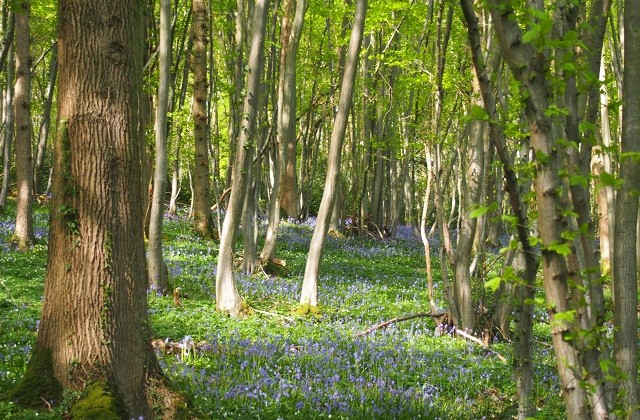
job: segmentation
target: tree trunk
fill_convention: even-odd
[[[617,190],[613,258],[614,306],[614,345],[615,359],[621,374],[622,405],[630,419],[640,418],[638,380],[638,340],[637,333],[638,311],[638,267],[636,247],[637,240],[638,204],[637,192],[640,188],[640,163],[636,158],[640,150],[640,96],[638,92],[640,85],[640,3],[636,0],[627,0],[624,5],[624,32],[625,40],[622,127],[620,177],[623,181],[621,188]]]
[[[353,26],[347,53],[347,58],[340,93],[340,97],[331,137],[326,178],[316,224],[311,241],[300,298],[300,305],[318,306],[317,295],[318,275],[321,256],[329,225],[331,214],[335,201],[335,192],[336,186],[339,181],[342,146],[344,138],[355,85],[356,71],[364,28],[367,6],[367,0],[357,0]]]
[[[241,303],[233,277],[233,242],[240,224],[247,187],[249,183],[249,171],[253,161],[252,157],[255,138],[257,109],[259,104],[260,82],[262,78],[264,55],[263,47],[264,43],[269,6],[269,0],[256,0],[252,28],[252,37],[248,63],[249,69],[246,94],[243,105],[241,128],[236,147],[235,159],[232,170],[231,185],[231,190],[227,212],[223,224],[216,277],[216,301],[217,309],[233,316],[239,316]]]
[[[229,97],[231,118],[229,118],[229,155],[225,185],[230,186],[232,182],[232,175],[233,165],[235,161],[235,151],[237,148],[237,143],[243,121],[243,103],[241,93],[244,88],[244,81],[245,73],[244,58],[245,20],[247,19],[244,8],[245,0],[236,0],[234,49],[233,70],[233,80],[235,88]]]
[[[5,210],[7,200],[11,170],[11,149],[14,127],[14,117],[12,112],[14,100],[14,84],[12,83],[14,76],[15,67],[13,42],[8,50],[7,66],[7,81],[4,100],[4,107],[5,111],[4,122],[4,136],[3,159],[3,179],[2,186],[0,190],[0,212]]]
[[[296,0],[295,17],[291,26],[289,26],[291,20],[283,16],[283,21],[281,37],[281,44],[282,48],[280,69],[281,73],[279,88],[282,92],[283,103],[279,103],[279,129],[280,145],[283,149],[284,159],[284,167],[282,173],[280,196],[280,205],[289,218],[298,218],[300,210],[299,208],[297,178],[297,162],[296,111],[296,67],[298,46],[302,31],[308,0]],[[285,0],[283,5],[286,15],[290,14],[292,0]]]
[[[307,5],[307,0],[296,0],[295,15],[292,22],[291,16],[293,12],[293,0],[286,0],[283,4],[283,13],[280,42],[281,46],[280,63],[280,74],[278,86],[278,112],[277,121],[278,149],[275,167],[275,176],[271,200],[276,202],[270,205],[269,222],[265,243],[259,259],[265,261],[273,257],[277,235],[281,207],[289,218],[297,218],[300,212],[298,198],[296,159],[296,66],[299,41],[302,31]]]
[[[208,8],[206,0],[192,0],[193,18],[192,26],[193,48],[192,68],[193,72],[193,99],[192,108],[194,123],[195,163],[194,164],[194,228],[195,232],[207,238],[213,237],[213,221],[211,211],[210,186],[209,150],[208,146],[209,130],[208,116],[206,103],[208,94],[207,83],[207,58]]]
[[[162,232],[165,198],[167,182],[168,156],[167,146],[169,91],[171,83],[171,49],[172,45],[170,24],[171,20],[171,0],[160,0],[159,67],[159,80],[157,96],[157,104],[155,120],[155,166],[148,241],[148,277],[150,286],[155,288],[158,293],[166,294],[168,287],[168,271],[163,256],[162,241]]]
[[[16,211],[16,223],[14,237],[19,249],[26,250],[34,241],[33,214],[33,178],[31,128],[31,97],[30,42],[30,2],[25,0],[19,3],[19,7],[15,15],[15,48],[16,70],[14,108],[16,165],[17,194]]]
[[[42,122],[39,131],[34,170],[34,192],[37,194],[43,193],[44,166],[46,151],[46,147],[49,135],[51,123],[51,110],[53,103],[54,94],[57,75],[57,47],[53,46],[49,74],[49,83],[46,92],[46,98],[43,107],[43,111]]]
[[[546,75],[549,59],[543,54],[538,54],[532,44],[515,42],[523,38],[512,7],[503,0],[490,0],[489,7],[506,60],[514,76],[522,85],[528,94],[525,103],[525,113],[530,132],[530,139],[536,158],[536,175],[535,179],[536,201],[538,209],[538,231],[542,249],[543,275],[543,283],[547,300],[548,311],[552,327],[551,333],[566,407],[570,419],[589,418],[586,389],[581,386],[579,373],[583,368],[572,337],[575,332],[575,320],[571,318],[572,308],[570,284],[574,281],[564,255],[556,250],[553,246],[565,243],[562,233],[569,228],[569,219],[560,211],[568,206],[566,197],[559,193],[563,183],[559,172],[562,167],[561,157],[556,145],[554,122],[546,113],[550,105],[549,99],[553,97]]]
[[[42,401],[61,400],[61,387],[81,388],[88,383],[97,381],[123,401],[124,411],[109,415],[133,418],[152,416],[147,389],[165,381],[151,347],[146,298],[147,283],[142,222],[139,108],[142,92],[142,3],[137,1],[103,1],[81,2],[60,0],[58,42],[60,65],[58,112],[60,125],[54,148],[54,174],[48,258],[43,306],[37,341],[24,378],[13,392],[15,398],[25,403],[23,391],[31,392],[38,400],[30,403],[43,405]]]

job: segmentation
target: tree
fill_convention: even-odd
[[[241,221],[244,202],[249,181],[250,168],[253,163],[253,153],[255,137],[257,109],[259,104],[260,83],[263,71],[264,51],[264,43],[269,6],[269,0],[258,0],[255,5],[248,65],[249,69],[245,98],[243,104],[241,127],[236,147],[235,158],[232,169],[231,186],[228,209],[224,220],[220,242],[216,280],[216,301],[217,309],[229,313],[233,316],[237,316],[240,312],[240,300],[233,276],[233,243]]]
[[[335,119],[330,141],[327,171],[324,188],[316,223],[311,241],[303,282],[300,299],[300,305],[318,306],[317,291],[319,267],[323,248],[329,228],[329,224],[336,198],[336,189],[339,181],[342,149],[343,142],[351,108],[355,83],[357,67],[364,29],[367,7],[367,0],[357,0],[353,24],[343,76],[337,113]]]
[[[625,39],[621,156],[620,175],[623,181],[616,195],[613,271],[613,280],[615,340],[615,360],[622,374],[621,386],[623,406],[629,417],[635,419],[640,418],[638,379],[638,340],[637,336],[638,280],[637,244],[638,192],[640,188],[640,164],[637,159],[640,148],[640,99],[638,92],[640,79],[640,2],[633,0],[624,1],[624,33]]]
[[[159,78],[155,124],[155,142],[156,148],[154,177],[149,230],[148,265],[149,284],[156,287],[159,293],[167,292],[168,284],[168,272],[162,254],[162,231],[164,207],[167,182],[168,159],[167,152],[167,138],[168,124],[167,117],[169,98],[169,90],[171,82],[171,29],[170,25],[171,15],[171,0],[160,0],[160,29],[159,56]]]
[[[192,24],[193,52],[192,64],[193,78],[193,99],[192,108],[194,124],[194,137],[195,147],[193,208],[194,224],[194,230],[199,234],[205,237],[212,237],[214,231],[211,211],[209,157],[209,149],[208,145],[209,133],[208,115],[206,103],[208,94],[207,83],[207,58],[208,8],[205,0],[192,0],[193,20]]]
[[[101,417],[153,417],[151,403],[153,395],[164,395],[173,406],[164,414],[173,418],[176,405],[184,405],[184,401],[166,388],[161,370],[151,347],[146,298],[147,282],[142,221],[139,110],[142,81],[142,1],[104,1],[80,2],[72,0],[60,0],[58,17],[59,87],[58,113],[60,124],[54,147],[54,170],[48,258],[43,306],[37,339],[25,375],[9,396],[25,405],[43,406],[43,401],[62,401],[62,387],[80,389],[87,387],[111,401],[111,408],[86,412],[76,405],[70,412],[78,418]],[[95,402],[88,398],[84,403],[96,410]]]
[[[266,261],[274,256],[277,232],[280,216],[280,203],[289,217],[297,217],[299,212],[298,205],[296,170],[296,68],[298,44],[302,31],[307,4],[307,0],[296,0],[295,16],[292,22],[291,16],[293,11],[293,0],[285,0],[283,7],[284,13],[282,18],[280,64],[280,75],[278,85],[277,135],[278,139],[277,157],[275,164],[275,173],[269,210],[269,222],[264,246],[260,256],[261,261]]]
[[[15,49],[13,45],[13,29],[10,29],[9,33],[12,38],[7,38],[9,41],[7,50],[7,71],[6,78],[7,82],[4,94],[4,107],[5,111],[3,123],[5,127],[3,139],[3,175],[2,186],[0,190],[0,211],[3,211],[6,206],[7,197],[8,193],[11,169],[11,146],[13,138],[14,124],[13,112],[5,112],[13,108],[14,96],[14,86],[13,81],[15,69]],[[9,12],[8,19],[10,23],[10,28],[14,27],[14,12]]]
[[[27,249],[34,240],[33,219],[33,174],[31,136],[31,98],[30,41],[30,1],[20,1],[18,10],[15,15],[15,50],[16,68],[15,95],[13,107],[15,131],[16,167],[16,179],[18,186],[18,191],[16,207],[16,224],[14,237],[19,249]]]

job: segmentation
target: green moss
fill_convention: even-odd
[[[73,419],[110,420],[117,420],[126,416],[122,405],[110,390],[108,384],[102,381],[89,384],[84,391],[84,395],[79,400],[75,402],[71,408],[70,413]]]
[[[52,360],[52,353],[50,349],[41,348],[35,347],[32,353],[25,373],[23,377],[14,388],[9,391],[6,397],[9,400],[14,401],[23,407],[37,409],[46,408],[51,401],[55,403],[62,401],[62,387],[58,380],[54,376]]]
[[[304,305],[299,305],[295,310],[295,315],[301,316],[305,316],[310,315],[319,318],[322,316],[322,312],[319,306],[315,306],[308,304],[302,304]]]

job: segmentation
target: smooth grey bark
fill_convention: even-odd
[[[241,300],[238,293],[233,276],[233,242],[240,224],[247,187],[249,183],[249,171],[253,161],[252,157],[254,146],[258,107],[264,57],[264,43],[269,6],[269,0],[257,0],[255,5],[248,65],[249,69],[246,90],[246,95],[243,103],[242,122],[236,147],[231,179],[231,189],[227,211],[223,224],[220,245],[216,278],[216,301],[217,309],[233,316],[238,316],[241,308]]]
[[[469,133],[465,159],[461,159],[461,163],[466,166],[465,175],[462,181],[461,204],[461,212],[459,218],[459,227],[455,253],[456,257],[454,266],[455,276],[454,284],[455,298],[461,318],[461,327],[470,332],[474,329],[475,317],[471,293],[471,280],[470,267],[473,255],[473,248],[478,219],[471,216],[471,212],[479,205],[481,197],[481,185],[484,178],[484,137],[485,127],[483,121],[473,120],[469,123]],[[477,99],[472,100],[472,104],[478,106],[482,105],[477,77],[472,80],[473,91],[472,95]]]
[[[229,143],[228,147],[229,153],[229,162],[226,173],[226,185],[230,186],[232,182],[232,176],[233,164],[235,161],[235,152],[237,148],[237,143],[243,121],[243,103],[241,94],[244,88],[245,77],[244,48],[246,29],[245,21],[246,17],[245,8],[245,0],[237,0],[236,2],[234,44],[234,57],[232,65],[234,87],[234,91],[229,96],[229,102],[231,118],[229,118]]]
[[[180,124],[175,130],[176,131],[174,140],[173,149],[172,174],[170,202],[169,203],[169,214],[177,214],[177,201],[181,186],[180,185],[181,176],[180,173],[180,157],[182,138],[183,128]],[[193,37],[188,37],[187,46],[184,54],[185,58],[182,73],[180,92],[177,101],[177,106],[171,106],[175,109],[182,109],[186,100],[186,95],[189,81],[190,59],[193,42]]]
[[[278,147],[272,195],[270,206],[269,219],[264,245],[260,255],[261,261],[266,261],[274,256],[281,205],[288,217],[297,218],[299,211],[296,174],[296,72],[297,53],[304,22],[304,17],[308,4],[307,0],[297,0],[295,6],[295,17],[291,19],[293,11],[293,0],[286,0],[283,4],[283,15],[281,29],[281,35],[280,72],[278,86],[277,129]]]
[[[624,183],[616,193],[614,243],[613,254],[614,316],[614,350],[615,360],[621,373],[620,388],[622,392],[622,405],[629,419],[640,419],[638,380],[638,339],[637,335],[638,309],[638,259],[636,251],[638,214],[640,183],[640,162],[636,159],[640,149],[640,95],[638,91],[640,84],[640,0],[627,0],[624,4],[624,69],[621,152],[620,177]]]
[[[168,271],[163,256],[163,242],[162,238],[164,205],[167,186],[168,154],[167,147],[168,125],[169,91],[171,84],[171,66],[172,62],[171,51],[172,46],[171,31],[171,0],[160,0],[160,23],[158,54],[159,58],[159,78],[155,119],[155,167],[153,179],[153,191],[148,238],[148,278],[150,286],[155,287],[158,293],[166,294],[168,287]]]
[[[13,238],[21,250],[27,249],[34,242],[33,209],[33,176],[32,153],[31,92],[30,47],[30,10],[31,6],[29,1],[21,1],[15,14],[15,51],[16,69],[15,94],[13,108],[15,127],[15,147],[17,191],[16,212],[16,223]]]
[[[335,118],[329,146],[328,164],[323,193],[314,230],[311,241],[304,276],[300,299],[300,305],[318,306],[317,291],[319,267],[324,244],[328,231],[329,223],[335,200],[335,192],[336,186],[339,181],[342,147],[355,88],[355,79],[366,15],[367,5],[367,0],[357,0],[351,35],[347,52],[338,105],[338,111]]]
[[[296,123],[296,87],[295,78],[298,46],[304,22],[304,17],[308,4],[308,0],[297,0],[295,7],[295,16],[291,25],[291,19],[283,18],[281,45],[282,46],[279,91],[282,90],[282,101],[279,105],[279,128],[278,133],[280,140],[280,146],[283,150],[284,164],[281,175],[281,184],[279,193],[280,205],[289,218],[298,218],[300,210],[298,196],[297,173],[297,140],[295,127]],[[287,9],[291,8],[292,0],[285,0],[283,6]],[[285,14],[290,14],[289,10],[286,10]]]
[[[40,126],[36,151],[34,169],[34,191],[37,195],[43,192],[44,164],[46,152],[46,147],[50,131],[51,121],[51,112],[53,101],[57,76],[57,46],[53,46],[51,53],[51,57],[49,73],[49,82],[47,86],[45,103],[43,105],[42,118],[42,122]]]

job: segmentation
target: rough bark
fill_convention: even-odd
[[[30,44],[30,1],[20,1],[15,16],[15,49],[16,71],[14,106],[13,108],[15,128],[16,178],[17,185],[16,222],[14,234],[14,239],[19,249],[27,249],[32,243],[34,239],[33,216],[33,178],[31,128],[31,95]]]
[[[353,24],[339,98],[338,109],[334,122],[329,149],[327,173],[316,224],[311,240],[307,262],[305,270],[300,300],[301,305],[318,306],[317,293],[319,267],[323,248],[328,231],[330,218],[335,201],[335,192],[336,186],[339,181],[341,156],[342,148],[353,95],[358,60],[364,28],[367,6],[367,0],[357,0]]]
[[[40,402],[50,400],[52,390],[60,393],[60,385],[44,390],[45,383],[58,383],[64,387],[79,388],[93,381],[103,382],[123,402],[126,413],[117,413],[128,418],[153,417],[146,390],[163,377],[151,347],[146,298],[147,283],[142,225],[143,218],[139,129],[139,106],[142,82],[142,4],[138,1],[90,1],[60,0],[59,4],[58,42],[60,66],[58,111],[60,126],[54,147],[54,172],[48,260],[42,314],[35,349],[23,382],[18,387]]]
[[[209,238],[213,236],[214,229],[211,211],[209,153],[208,143],[209,135],[208,113],[206,103],[208,94],[207,83],[207,60],[208,6],[205,0],[193,0],[192,5],[193,20],[192,24],[193,52],[192,61],[193,83],[193,98],[192,109],[194,124],[194,141],[195,145],[193,214],[194,224],[194,229],[198,234]]]

